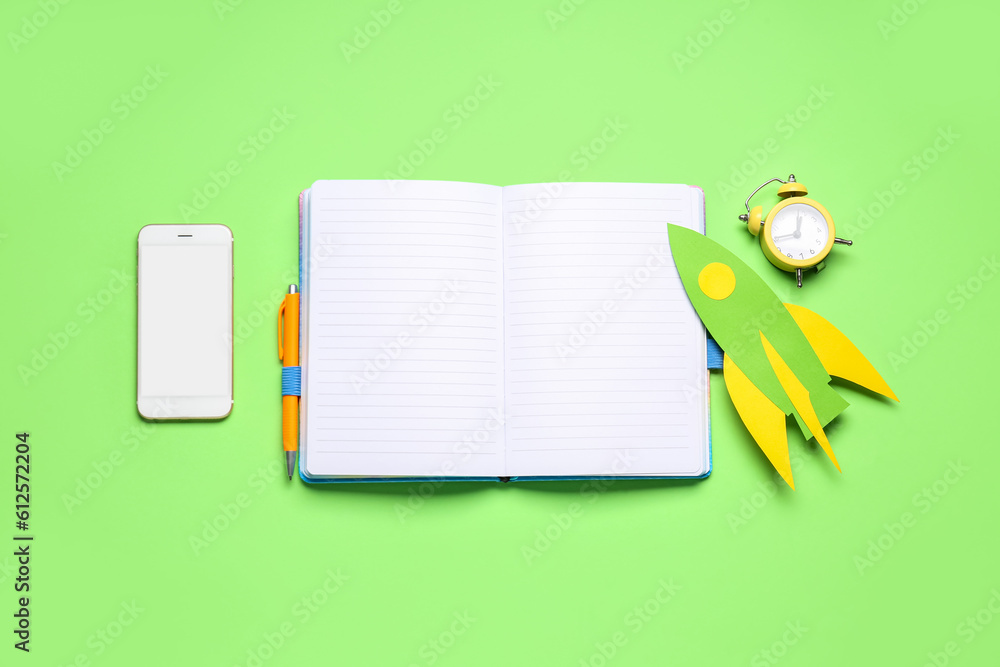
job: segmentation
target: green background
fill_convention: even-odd
[[[779,2],[562,2],[460,2],[403,1],[356,54],[343,51],[390,2],[319,3],[71,2],[16,0],[0,9],[4,82],[0,249],[4,311],[0,434],[6,479],[13,477],[15,432],[30,431],[32,448],[32,652],[12,649],[14,490],[5,485],[0,573],[3,664],[299,665],[320,662],[390,665],[611,664],[994,664],[1000,645],[1000,588],[995,388],[997,307],[995,187],[997,91],[996,3],[866,2],[787,5]],[[574,180],[691,183],[706,191],[709,234],[749,262],[782,298],[815,310],[842,329],[876,365],[902,400],[899,405],[841,386],[852,407],[828,430],[844,474],[790,430],[797,492],[782,486],[740,423],[719,375],[712,378],[714,473],[701,482],[620,482],[602,493],[581,493],[581,483],[454,484],[428,491],[413,485],[308,486],[281,477],[279,375],[274,326],[277,295],[296,268],[296,196],[316,179],[383,179],[439,127],[445,135],[411,177],[507,184],[554,180],[566,169]],[[137,230],[146,223],[181,221],[225,223],[235,232],[235,319],[247,326],[235,347],[236,409],[222,423],[145,425],[135,412],[135,250]],[[772,268],[736,219],[747,193],[762,181],[794,171],[856,245],[836,248],[827,269],[796,291],[791,277]],[[501,84],[455,127],[444,114],[475,91],[481,76]],[[578,153],[616,118],[628,127],[591,161]],[[264,132],[276,111],[293,116],[273,137]],[[239,169],[222,188],[207,188],[232,160]],[[252,135],[271,142],[248,149]]]

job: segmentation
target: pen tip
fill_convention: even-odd
[[[296,451],[286,451],[286,456],[287,470],[289,479],[290,481],[293,477],[295,467],[296,457]]]

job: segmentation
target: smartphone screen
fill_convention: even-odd
[[[232,286],[232,233],[224,225],[149,225],[140,230],[138,244],[138,408],[141,415],[150,419],[218,419],[228,415],[232,407],[233,382],[232,365]]]

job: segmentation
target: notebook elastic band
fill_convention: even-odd
[[[722,350],[714,339],[708,337],[707,342],[707,367],[711,370],[718,370],[723,369],[724,354]]]

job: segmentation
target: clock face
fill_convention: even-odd
[[[777,212],[770,227],[771,238],[776,248],[782,255],[795,260],[822,260],[824,250],[828,244],[830,232],[826,219],[815,207],[804,203],[794,203],[786,206]]]

